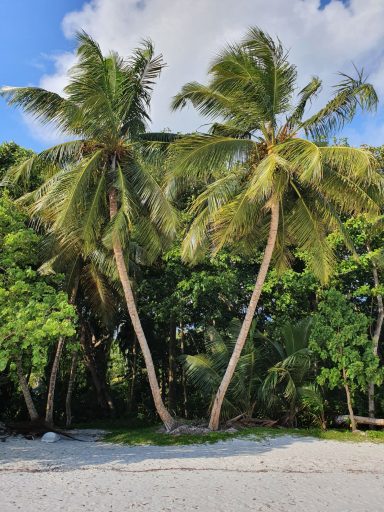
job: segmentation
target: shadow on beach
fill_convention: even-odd
[[[177,459],[178,465],[191,459],[224,459],[228,457],[249,456],[258,456],[275,449],[283,450],[294,443],[310,443],[316,440],[309,437],[297,437],[285,435],[272,438],[258,439],[244,438],[221,441],[214,444],[181,445],[173,446],[131,446],[99,442],[82,442],[65,439],[49,444],[37,440],[31,441],[18,438],[9,439],[0,445],[0,471],[40,471],[55,470],[66,471],[98,466],[108,469],[117,469],[146,461],[152,462]]]

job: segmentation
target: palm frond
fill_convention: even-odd
[[[322,86],[322,82],[319,78],[315,76],[311,80],[298,94],[298,101],[296,105],[291,114],[287,117],[286,125],[289,130],[293,129],[302,119],[305,112],[306,107],[308,103],[317,96],[320,91]]]
[[[311,203],[305,200],[298,188],[294,186],[294,189],[298,196],[294,206],[287,217],[287,228],[290,238],[296,246],[308,254],[309,258],[309,265],[316,276],[323,282],[327,282],[335,263],[335,257],[327,239],[327,231],[322,219],[312,207]]]
[[[351,121],[355,114],[358,108],[369,111],[375,110],[378,102],[378,97],[372,85],[366,82],[362,71],[357,71],[357,77],[353,77],[340,73],[342,79],[340,83],[335,86],[335,94],[325,107],[305,121],[299,126],[304,130],[307,135],[311,135],[316,140],[323,138],[327,139],[343,127],[346,123]]]
[[[198,134],[184,137],[174,143],[171,164],[172,179],[179,178],[183,180],[191,180],[208,179],[212,174],[213,170],[229,168],[233,165],[246,159],[254,147],[254,143],[250,140],[211,135]]]
[[[47,124],[52,123],[63,131],[70,131],[72,117],[76,115],[78,109],[75,104],[55,93],[50,91],[35,87],[17,87],[5,86],[0,89],[0,95],[6,99],[9,105],[21,107],[26,113],[31,115],[43,124]]]

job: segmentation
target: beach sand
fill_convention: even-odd
[[[64,439],[52,444],[10,437],[5,443],[0,443],[0,512],[52,512],[67,511],[76,512],[171,511],[235,512],[240,511],[297,512],[301,511],[312,512],[384,512],[384,444],[360,443],[345,443],[321,440],[305,437],[282,436],[263,440],[237,439],[211,444],[183,446],[125,446],[100,442],[81,442]]]

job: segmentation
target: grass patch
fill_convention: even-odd
[[[319,429],[298,429],[276,428],[260,428],[262,427],[244,429],[236,433],[216,432],[200,435],[170,435],[158,432],[159,425],[155,425],[132,428],[114,428],[108,427],[109,433],[105,435],[104,441],[129,445],[155,445],[166,446],[181,445],[202,444],[206,443],[211,444],[224,440],[243,438],[259,441],[267,438],[285,435],[304,436],[309,436],[321,439],[349,442],[367,442],[384,443],[384,431],[366,431],[361,434],[354,434],[347,430],[333,430],[323,431]]]
[[[347,430],[332,429],[325,431],[318,429],[308,429],[307,434],[321,439],[338,441],[359,443],[363,442],[384,443],[384,430],[377,431],[373,430],[368,430],[356,433],[352,433],[351,431]]]
[[[164,446],[183,445],[202,444],[207,443],[211,444],[220,441],[241,438],[245,438],[258,441],[271,437],[275,437],[284,435],[307,436],[327,440],[358,443],[365,442],[384,443],[384,430],[367,430],[361,433],[354,434],[346,429],[332,429],[325,431],[315,428],[306,429],[272,428],[259,427],[247,428],[235,433],[215,432],[199,435],[170,435],[158,432],[160,425],[150,424],[146,421],[135,418],[125,418],[113,420],[100,420],[89,423],[78,424],[75,428],[98,428],[108,431],[104,438],[106,442],[130,445],[157,445]]]
[[[131,445],[159,445],[163,446],[201,444],[207,443],[211,444],[219,441],[249,436],[249,435],[256,436],[258,440],[269,436],[272,429],[245,429],[236,433],[216,432],[211,432],[207,434],[202,434],[192,435],[188,434],[176,435],[171,435],[158,432],[159,425],[141,428],[135,428],[127,430],[112,430],[105,436],[104,440],[113,443],[119,443]]]

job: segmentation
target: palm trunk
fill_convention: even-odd
[[[381,332],[384,319],[384,312],[383,299],[381,294],[377,294],[376,298],[377,302],[377,315],[374,333],[372,337],[372,348],[374,356],[378,356],[378,349]],[[375,415],[375,386],[373,382],[370,382],[368,388],[368,403],[369,417],[374,419]],[[377,268],[375,263],[373,261],[373,270],[372,268],[374,286],[377,290],[380,284],[379,279]]]
[[[70,373],[66,398],[66,427],[70,427],[72,422],[72,411],[71,407],[72,401],[72,397],[74,386],[76,376],[78,357],[78,350],[73,350],[72,357]]]
[[[213,430],[217,430],[219,426],[220,414],[223,401],[239,360],[243,348],[246,341],[251,324],[254,316],[270,264],[276,241],[279,219],[279,203],[273,203],[271,207],[271,219],[268,239],[264,254],[250,302],[236,343],[225,373],[217,392],[213,405],[210,418],[209,427]]]
[[[119,240],[116,236],[113,241],[113,250],[117,269],[123,289],[127,307],[136,336],[143,354],[148,376],[150,386],[156,409],[167,430],[171,430],[174,424],[174,420],[166,408],[163,402],[150,350],[141,324],[136,306],[134,297],[125,262],[122,247]],[[111,219],[117,214],[117,198],[116,189],[113,188],[109,194],[109,199],[110,217]]]
[[[357,429],[357,425],[353,409],[351,396],[350,391],[347,380],[345,367],[342,370],[343,374],[344,386],[346,394],[347,399],[347,403],[351,425],[351,429],[354,433]]]
[[[38,420],[39,416],[36,410],[29,388],[28,383],[24,375],[22,367],[22,363],[21,358],[17,358],[15,362],[16,362],[16,368],[20,386],[24,397],[28,412],[32,421]]]

